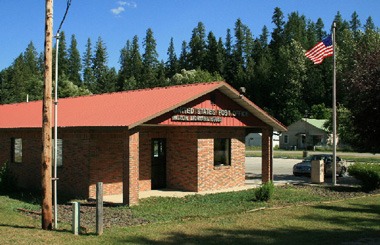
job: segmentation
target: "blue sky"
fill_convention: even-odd
[[[78,43],[78,48],[82,56],[87,39],[91,38],[93,46],[100,35],[106,44],[109,57],[108,66],[119,68],[118,62],[121,50],[128,39],[131,40],[135,34],[140,38],[140,51],[143,52],[142,42],[148,28],[152,28],[157,44],[157,50],[161,59],[166,60],[166,53],[171,37],[174,38],[176,52],[179,56],[182,40],[190,41],[192,30],[200,20],[204,23],[207,32],[213,31],[216,36],[225,39],[227,27],[233,29],[235,21],[240,18],[244,24],[248,25],[256,38],[261,33],[261,29],[265,24],[271,32],[273,28],[271,18],[275,7],[280,7],[286,18],[292,11],[297,11],[313,21],[321,17],[327,30],[338,10],[345,20],[350,20],[353,12],[357,11],[363,25],[368,16],[372,17],[376,26],[380,26],[380,0],[374,0],[268,0],[132,0],[72,0],[72,4],[63,27],[66,35],[67,44],[69,44],[71,35],[75,33]],[[38,52],[43,51],[44,35],[45,1],[28,0],[16,1],[0,0],[0,70],[10,66],[16,57],[23,51],[32,40]],[[63,16],[66,6],[66,0],[54,0],[54,27],[55,33]]]

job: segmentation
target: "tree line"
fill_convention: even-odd
[[[259,36],[254,37],[249,27],[238,18],[234,24],[234,28],[227,28],[225,37],[216,37],[212,31],[207,31],[203,23],[199,22],[193,30],[189,42],[183,40],[179,54],[175,50],[172,37],[167,50],[167,61],[159,60],[153,30],[149,28],[141,42],[137,35],[128,40],[120,52],[120,70],[108,66],[108,57],[106,45],[100,36],[95,43],[88,38],[83,55],[78,51],[76,38],[73,34],[67,48],[65,33],[61,33],[60,38],[58,63],[59,67],[59,97],[66,97],[190,83],[224,80],[237,89],[245,87],[247,97],[287,126],[303,117],[322,119],[329,118],[332,98],[332,59],[328,58],[320,65],[315,65],[304,56],[305,52],[332,32],[330,25],[325,26],[321,18],[314,22],[297,12],[292,12],[285,17],[280,8],[275,8],[272,17],[273,29],[271,33],[264,25]],[[339,11],[333,19],[336,23],[337,77],[337,91],[339,110],[339,133],[346,142],[358,148],[378,152],[380,147],[379,140],[379,97],[380,31],[369,16],[363,25],[358,15],[355,11],[349,21],[343,19]],[[23,53],[18,56],[10,66],[0,72],[0,103],[11,103],[42,98],[43,80],[43,55],[37,53],[32,41]]]

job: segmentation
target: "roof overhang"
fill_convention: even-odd
[[[155,118],[171,111],[192,101],[196,99],[213,91],[218,90],[227,96],[236,103],[258,118],[266,124],[273,128],[274,131],[282,132],[287,131],[287,128],[283,125],[277,120],[271,116],[262,109],[249,100],[247,98],[225,82],[220,82],[216,86],[202,92],[193,97],[183,101],[153,115],[137,122],[129,126],[129,129],[131,129]]]
[[[272,127],[274,131],[282,132],[287,131],[287,128],[283,125],[277,120],[271,116],[266,112],[262,109],[249,100],[243,95],[226,83],[223,83],[221,87],[217,88],[223,93],[232,99],[233,101],[241,106],[268,125]]]

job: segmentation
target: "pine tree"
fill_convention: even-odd
[[[272,17],[272,22],[275,26],[275,27],[272,33],[272,38],[270,43],[270,47],[275,57],[278,58],[278,54],[280,47],[284,45],[284,25],[285,23],[283,13],[279,7],[275,7],[274,13]]]
[[[83,61],[82,59],[83,65],[83,82],[85,86],[91,90],[92,87],[94,82],[94,75],[92,67],[92,46],[90,38],[88,38],[86,45],[86,49],[84,54],[83,55]]]
[[[166,78],[166,70],[164,61],[161,61],[158,66],[157,69],[157,79],[156,86],[161,87],[170,85],[169,84],[169,79]]]
[[[221,37],[218,39],[217,48],[217,59],[219,70],[217,71],[220,75],[224,74],[225,70],[226,58],[226,52],[222,38]]]
[[[306,77],[306,68],[304,55],[304,51],[299,42],[293,40],[291,43],[280,48],[279,53],[279,60],[276,61],[282,65],[279,67],[278,74],[281,78],[281,80],[276,80],[270,98],[272,104],[271,108],[274,116],[286,125],[288,125],[300,119],[303,115],[305,106],[302,97],[302,85]]]
[[[258,105],[264,108],[268,108],[268,100],[270,93],[272,84],[270,81],[270,76],[272,72],[272,63],[271,54],[268,45],[268,40],[269,34],[268,30],[266,26],[262,27],[262,32],[259,37],[255,40],[254,49],[253,51],[255,64],[254,71],[255,76],[251,84],[247,85],[247,91],[249,91],[248,97]]]
[[[293,12],[288,16],[288,20],[284,26],[284,37],[285,43],[289,43],[293,40],[295,40],[299,42],[303,47],[307,45],[306,22],[306,17],[303,15],[299,15],[299,13],[297,12]]]
[[[376,30],[375,29],[375,25],[371,16],[369,16],[366,21],[366,24],[364,26],[365,32],[372,31]]]
[[[213,32],[210,31],[207,37],[207,41],[205,63],[205,69],[211,73],[219,72],[221,69],[221,64],[219,52],[218,48],[218,44]]]
[[[69,63],[67,49],[65,34],[62,30],[59,36],[58,59],[58,74],[59,80],[67,78],[69,73]],[[55,70],[56,64],[55,66],[56,58],[56,47],[54,47],[53,52],[53,78],[54,76],[53,82],[55,79]]]
[[[191,39],[189,43],[190,52],[189,53],[189,61],[191,69],[204,69],[205,67],[206,47],[206,43],[205,39],[206,37],[204,24],[201,22],[199,22],[196,28],[193,29]]]
[[[320,18],[318,18],[318,19],[315,26],[316,30],[316,36],[317,40],[321,40],[326,36],[326,32],[324,30],[324,24],[322,19]],[[310,44],[310,48],[312,45],[314,44]]]
[[[130,40],[127,40],[126,45],[122,48],[119,61],[120,65],[118,76],[117,91],[121,91],[125,90],[126,86],[127,79],[131,77],[130,66],[132,61],[131,60],[131,45]]]
[[[240,19],[238,19],[235,24],[234,33],[235,31],[235,43],[233,47],[234,66],[235,72],[240,68],[238,67],[244,67],[245,64],[243,55],[244,45],[244,26]]]
[[[355,10],[351,16],[350,27],[350,28],[353,33],[354,39],[358,40],[359,36],[360,36],[360,32],[361,24],[359,17],[356,11]]]
[[[80,54],[77,48],[77,43],[74,33],[71,37],[70,48],[69,46],[68,53],[68,79],[74,83],[75,85],[80,86],[82,85],[80,71],[81,73],[81,59]]]
[[[99,94],[100,93],[112,92],[115,91],[115,81],[109,80],[108,81],[109,69],[107,65],[108,57],[106,47],[101,37],[99,37],[97,43],[96,42],[95,52],[94,56],[92,60],[92,67],[94,78],[95,79],[94,84],[92,88],[92,92]]]
[[[37,52],[32,42],[31,41],[25,51],[16,58],[11,66],[1,72],[1,99],[1,103],[7,103],[22,102],[27,100],[25,99],[34,100],[41,99],[43,86],[42,79],[42,75],[39,69]]]
[[[334,21],[336,24],[336,43],[338,47],[344,45],[345,40],[346,42],[344,35],[348,34],[347,33],[345,34],[343,33],[350,29],[349,24],[346,20],[343,20],[341,13],[338,11],[334,19]]]
[[[24,59],[25,65],[24,69],[28,69],[27,70],[23,72],[30,74],[28,75],[35,77],[42,76],[42,74],[40,71],[38,62],[38,54],[34,46],[33,42],[30,42],[23,55]]]
[[[331,101],[331,75],[332,77],[331,68],[331,60],[327,59],[321,64],[317,66],[308,60],[306,62],[307,76],[303,84],[302,95],[302,100],[305,101],[305,110],[311,111],[314,104],[315,105],[323,105]],[[326,37],[326,33],[324,30],[324,24],[321,18],[319,18],[316,23],[309,21],[307,25],[307,43],[305,47],[306,51],[311,48],[316,44]]]
[[[27,81],[29,73],[26,68],[24,57],[21,53],[14,61],[11,67],[8,68],[8,77],[5,78],[5,84],[4,84],[8,94],[7,99],[5,99],[5,103],[11,103],[25,101],[28,94],[27,87]]]
[[[158,64],[159,64],[158,59],[158,54],[156,50],[156,42],[153,36],[153,31],[149,28],[146,33],[146,36],[144,40],[143,45],[145,49],[145,51],[143,55],[143,68],[142,81],[143,87],[155,87],[157,80],[156,75]]]
[[[228,83],[232,84],[234,79],[235,74],[234,69],[234,58],[232,52],[232,41],[231,30],[229,29],[227,29],[225,44],[225,60],[224,71],[222,75],[226,80]]]
[[[167,77],[171,77],[179,71],[179,62],[176,55],[175,51],[173,38],[171,38],[168,50],[167,51],[168,58],[166,64],[165,62],[166,71],[166,75]]]
[[[253,39],[252,34],[250,30],[247,26],[242,23],[240,19],[238,19],[235,24],[234,32],[235,34],[235,43],[233,47],[232,72],[232,74],[235,74],[233,79],[229,82],[236,88],[247,86],[246,85],[253,76],[253,69],[254,63],[252,57],[253,43]],[[246,72],[249,67],[249,73]]]
[[[179,62],[180,70],[185,69],[189,69],[190,66],[189,61],[189,55],[188,51],[187,42],[183,40],[181,48],[181,53],[179,58]]]
[[[131,50],[131,59],[130,72],[131,76],[128,79],[130,84],[127,85],[127,88],[130,89],[143,88],[142,84],[141,83],[141,79],[143,67],[141,55],[139,50],[138,37],[134,36],[132,43]]]

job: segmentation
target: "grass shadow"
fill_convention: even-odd
[[[188,234],[184,232],[176,232],[165,234],[165,239],[160,241],[141,236],[137,237],[130,237],[115,241],[116,243],[149,244],[163,245],[166,244],[238,244],[242,245],[247,244],[329,244],[334,244],[353,241],[349,238],[356,236],[369,238],[374,241],[380,241],[380,236],[376,235],[376,233],[362,230],[355,231],[331,230],[311,230],[296,228],[284,228],[273,230],[253,229],[241,229],[237,230],[225,229],[212,229],[206,230],[207,234]]]

